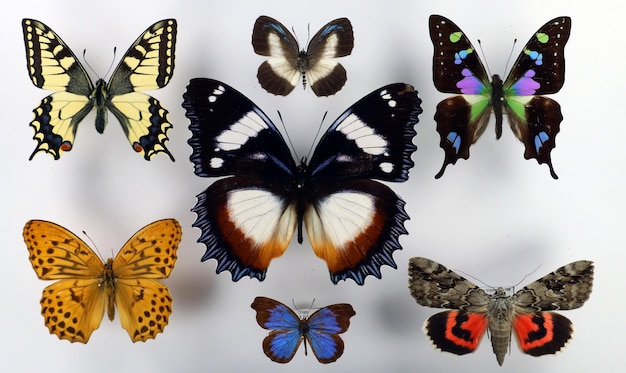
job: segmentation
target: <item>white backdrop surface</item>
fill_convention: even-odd
[[[573,260],[592,259],[596,265],[594,292],[582,309],[562,312],[575,323],[576,332],[568,347],[558,355],[535,358],[522,354],[514,344],[500,372],[558,371],[585,372],[624,369],[623,342],[619,336],[625,331],[623,284],[626,166],[624,158],[624,54],[622,45],[624,5],[617,1],[580,2],[531,0],[519,5],[501,1],[325,1],[117,1],[95,2],[69,1],[24,1],[5,4],[0,16],[2,83],[0,106],[3,117],[2,175],[2,259],[0,263],[0,371],[96,372],[243,371],[405,372],[494,371],[498,368],[487,337],[475,353],[461,357],[434,350],[421,330],[424,320],[438,310],[419,307],[407,292],[407,260],[414,256],[425,256],[472,275],[491,286],[512,285],[541,265],[521,286]],[[215,275],[216,261],[200,262],[205,246],[196,242],[201,232],[193,227],[195,196],[213,181],[194,176],[190,155],[188,122],[180,105],[187,82],[194,77],[212,77],[233,86],[259,105],[279,125],[278,109],[299,155],[305,154],[325,111],[329,112],[324,128],[350,105],[374,89],[396,81],[415,85],[423,102],[409,182],[389,185],[407,202],[409,235],[400,237],[404,249],[393,254],[399,268],[382,267],[383,279],[368,278],[362,287],[349,280],[333,286],[324,262],[315,257],[306,240],[302,246],[294,241],[283,257],[272,261],[265,282],[245,278],[234,284],[228,272]],[[513,40],[518,39],[512,60],[535,31],[548,20],[564,14],[572,18],[571,37],[565,49],[566,77],[564,88],[552,97],[561,104],[564,118],[551,158],[560,180],[551,179],[547,166],[523,159],[523,148],[506,125],[502,138],[496,142],[492,124],[471,150],[471,159],[449,166],[440,181],[433,178],[444,160],[433,118],[436,104],[448,95],[437,92],[432,83],[432,47],[427,27],[430,14],[442,14],[461,26],[475,45],[480,38],[491,72],[503,75]],[[103,136],[94,131],[93,114],[80,125],[73,150],[56,161],[43,153],[27,161],[36,144],[32,139],[31,111],[47,93],[34,87],[27,75],[20,20],[25,17],[38,19],[54,29],[82,60],[83,48],[96,75],[103,76],[141,32],[156,20],[173,17],[179,21],[175,76],[166,88],[152,92],[170,112],[169,148],[177,162],[161,154],[148,163],[132,151],[113,115]],[[112,256],[137,229],[155,220],[169,217],[178,219],[184,228],[177,265],[167,283],[175,300],[169,326],[154,340],[133,344],[118,322],[105,320],[86,345],[59,340],[44,327],[39,304],[42,288],[51,283],[38,280],[30,265],[21,230],[28,219],[53,220],[78,234],[85,229],[104,257]],[[352,55],[340,60],[349,73],[346,87],[334,96],[320,99],[298,87],[287,97],[270,96],[258,84],[255,71],[264,58],[253,53],[250,42],[252,26],[259,15],[270,15],[295,31],[300,41],[307,41],[307,24],[313,33],[332,18],[349,17],[354,28],[355,46]],[[318,306],[341,302],[351,303],[357,312],[344,338],[345,354],[334,364],[322,365],[301,350],[286,366],[273,363],[262,352],[261,343],[267,332],[258,326],[250,303],[259,294],[307,308],[313,298]]]

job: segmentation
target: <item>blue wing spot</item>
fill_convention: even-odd
[[[457,64],[457,65],[462,63],[462,60],[464,60],[470,52],[470,50],[462,50],[462,51],[455,53],[455,59],[454,63]]]
[[[543,146],[543,145],[549,138],[549,137],[546,132],[542,131],[536,135],[534,141],[537,154]]]
[[[459,136],[457,132],[450,132],[447,137],[447,140],[451,143],[453,147],[456,151],[457,154],[459,151],[461,141],[461,137]]]
[[[529,57],[533,60],[534,60],[536,65],[542,65],[543,63],[543,54],[536,51],[528,51],[527,53]]]

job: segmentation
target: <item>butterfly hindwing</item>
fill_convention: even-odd
[[[408,170],[412,167],[411,154],[417,149],[412,143],[421,103],[412,87],[402,83],[385,86],[367,95],[343,113],[329,128],[319,142],[309,163],[296,164],[283,138],[269,119],[258,107],[236,90],[219,81],[197,78],[190,81],[183,103],[192,133],[189,143],[193,149],[191,158],[198,176],[231,176],[216,182],[198,196],[198,202],[192,210],[199,215],[194,225],[203,231],[199,241],[206,244],[207,251],[201,260],[213,258],[218,261],[217,272],[229,270],[235,282],[245,275],[263,280],[270,261],[284,252],[296,230],[299,244],[303,242],[303,222],[316,255],[327,261],[333,283],[350,278],[362,285],[368,275],[381,276],[380,267],[385,264],[396,268],[391,253],[400,248],[398,237],[406,232],[403,225],[408,218],[402,200],[386,186],[372,179],[403,181],[408,178]]]
[[[333,95],[343,87],[347,79],[346,72],[342,65],[335,61],[336,58],[346,56],[351,53],[354,42],[352,27],[350,21],[346,18],[341,18],[331,21],[325,25],[313,36],[306,50],[300,51],[296,39],[286,27],[278,21],[268,16],[260,16],[255,22],[252,35],[252,44],[256,54],[271,57],[259,66],[257,77],[262,87],[272,94],[281,95],[287,95],[294,89],[301,77],[305,87],[308,82],[316,96],[326,96]]]
[[[328,363],[336,361],[343,354],[344,344],[338,334],[344,333],[348,329],[351,317],[355,315],[353,308],[348,304],[336,304],[321,308],[309,316],[302,319],[292,310],[280,302],[266,297],[256,297],[251,307],[257,311],[257,321],[260,326],[271,331],[263,342],[263,348],[266,355],[272,360],[279,363],[287,363],[292,359],[303,339],[305,340],[305,353],[307,341],[309,343],[316,358],[322,363]]]
[[[497,288],[493,294],[488,294],[446,267],[429,259],[416,257],[409,260],[409,287],[412,295],[420,305],[454,309],[433,315],[425,322],[424,331],[436,347],[444,351],[460,355],[475,351],[484,333],[488,328],[493,350],[499,364],[503,364],[505,355],[509,351],[513,330],[523,352],[535,356],[557,353],[571,337],[573,329],[571,321],[564,316],[548,311],[562,309],[574,309],[580,307],[589,298],[593,276],[593,263],[589,261],[577,261],[562,267],[521,289],[511,296],[507,295],[503,287]]]
[[[117,306],[123,328],[127,331],[133,342],[154,338],[168,323],[172,301],[168,288],[155,280],[168,277],[176,260],[176,250],[181,237],[181,227],[175,219],[167,219],[152,223],[135,234],[120,251],[115,259],[109,259],[105,263],[79,238],[68,230],[54,223],[38,220],[30,220],[24,227],[24,239],[30,254],[29,259],[39,278],[47,280],[60,279],[44,289],[40,303],[45,322],[51,333],[73,342],[87,343],[93,331],[98,328],[106,310],[109,319],[113,320]]]
[[[176,20],[170,19],[157,22],[142,33],[125,54],[112,75],[108,85],[101,78],[94,85],[83,67],[74,54],[58,35],[43,23],[30,19],[24,19],[22,23],[29,75],[34,85],[40,88],[57,91],[43,99],[39,106],[33,110],[34,118],[30,124],[35,130],[34,138],[38,143],[30,159],[41,150],[59,159],[62,153],[73,148],[77,126],[92,109],[96,106],[96,128],[99,133],[103,132],[107,122],[107,109],[112,111],[120,123],[133,149],[143,154],[148,161],[155,153],[164,152],[174,160],[164,144],[168,139],[166,133],[172,126],[167,117],[167,112],[156,99],[139,91],[162,88],[167,85],[173,73],[176,36]]]
[[[558,178],[551,163],[550,152],[555,146],[555,137],[558,132],[562,117],[559,104],[555,101],[539,95],[555,93],[562,87],[564,80],[564,48],[569,36],[571,21],[569,17],[558,17],[548,22],[537,31],[523,49],[504,83],[498,75],[494,75],[491,82],[483,65],[470,41],[460,28],[447,18],[432,14],[429,23],[430,35],[434,46],[433,69],[433,79],[436,87],[440,92],[462,94],[442,100],[437,107],[435,118],[441,139],[440,144],[445,153],[444,163],[436,178],[441,178],[448,164],[455,164],[459,158],[469,159],[469,148],[486,130],[492,109],[495,117],[496,139],[501,137],[503,112],[508,115],[511,128],[518,139],[525,144],[525,159],[535,158],[540,163],[548,164],[552,178]]]

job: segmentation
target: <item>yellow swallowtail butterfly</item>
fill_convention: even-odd
[[[168,111],[162,107],[158,100],[140,91],[162,88],[168,84],[173,75],[174,65],[177,24],[175,19],[167,19],[156,22],[140,35],[124,55],[107,83],[101,78],[93,84],[85,69],[70,49],[54,31],[40,21],[24,18],[22,22],[28,71],[33,84],[39,88],[56,91],[43,99],[38,107],[33,110],[34,118],[29,125],[35,129],[34,139],[39,143],[30,158],[40,151],[47,152],[58,160],[62,152],[71,150],[78,125],[92,109],[96,108],[95,126],[98,133],[103,133],[107,122],[107,110],[111,111],[119,121],[131,145],[136,152],[141,152],[146,160],[163,151],[174,161],[173,156],[164,145],[168,138],[166,133],[172,126],[168,118]]]

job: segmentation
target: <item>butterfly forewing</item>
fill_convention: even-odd
[[[436,88],[441,92],[463,94],[479,94],[488,92],[491,86],[487,73],[479,57],[477,52],[463,31],[449,19],[438,15],[431,15],[429,19],[429,25],[430,37],[434,47],[433,66],[433,80]],[[460,84],[462,81],[467,84]]]
[[[94,87],[87,73],[74,54],[54,31],[41,22],[33,19],[22,19],[23,34],[26,50],[27,66],[30,78],[35,86],[44,89],[56,91],[64,91],[84,96],[91,94]]]
[[[271,121],[255,104],[233,88],[216,80],[201,78],[191,79],[184,95],[183,106],[190,121],[192,136],[188,142],[193,151],[190,159],[194,163],[196,176],[248,175],[262,178],[270,176],[287,181],[296,167],[294,160],[282,136]]]
[[[84,241],[68,230],[54,223],[40,220],[31,220],[24,226],[23,235],[29,254],[29,259],[35,271],[40,279],[47,280],[82,278],[94,278],[102,276],[104,272],[104,265],[102,261]]]
[[[552,94],[558,92],[564,84],[565,72],[564,46],[569,39],[571,27],[571,17],[557,17],[543,25],[531,38],[525,46],[515,62],[512,69],[504,83],[503,87],[505,91],[511,90],[517,95],[533,95]]]
[[[411,142],[416,133],[414,129],[421,111],[421,101],[413,87],[402,83],[388,85],[375,91],[364,97],[339,116],[322,137],[310,161],[311,174],[313,178],[342,180],[352,178],[373,178],[388,181],[400,182],[408,180],[408,171],[414,164],[410,157],[417,148]]]
[[[177,30],[177,23],[175,19],[165,19],[155,23],[140,35],[127,51],[111,76],[108,85],[108,94],[112,96],[138,91],[152,90],[165,87],[173,76],[174,68],[174,61]]]

